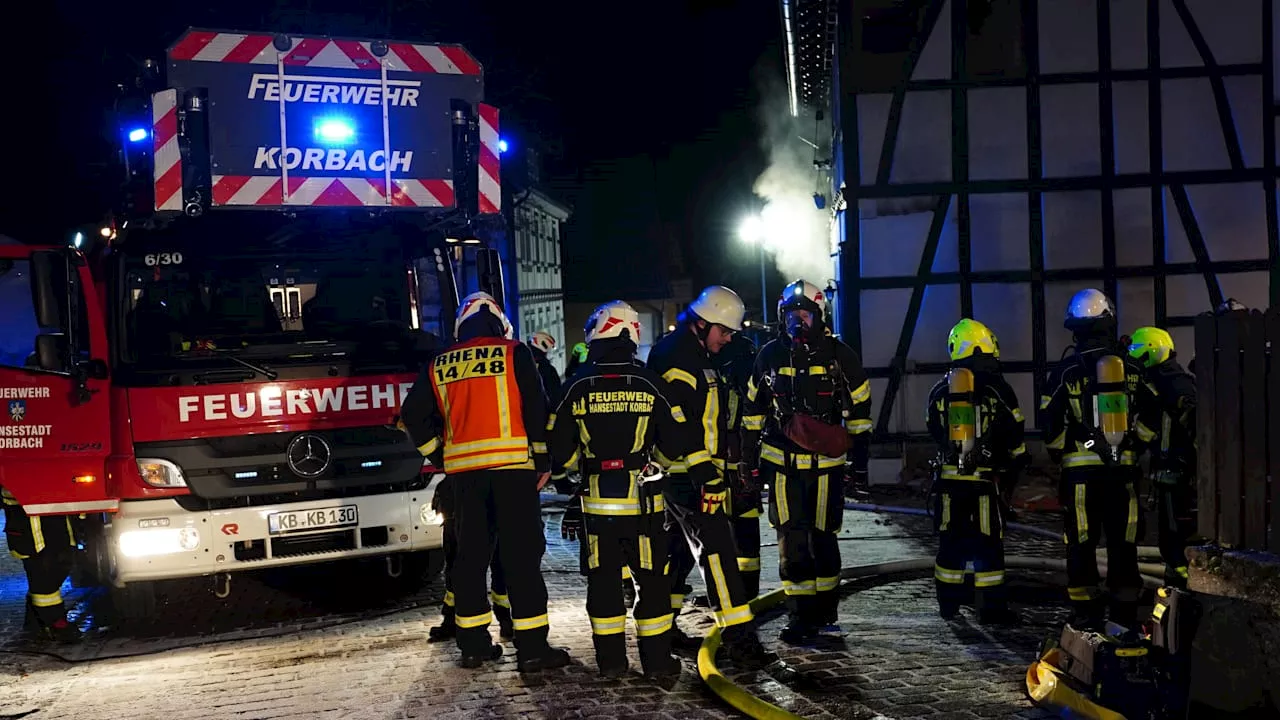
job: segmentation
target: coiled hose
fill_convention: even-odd
[[[714,660],[722,640],[720,627],[716,626],[707,633],[698,652],[697,663],[699,674],[710,689],[726,703],[755,720],[802,720],[801,716],[784,709],[752,694],[730,680],[720,671]],[[932,572],[934,565],[934,557],[918,557],[904,560],[860,565],[844,568],[841,572],[842,580],[863,579],[880,575],[884,576],[911,573]],[[1066,571],[1066,560],[1048,558],[1012,556],[1004,558],[1007,569]],[[851,503],[846,503],[845,509],[859,511],[928,516],[928,511],[923,509]],[[786,599],[780,588],[755,598],[750,604],[754,613],[759,614],[775,608]],[[1160,575],[1163,571],[1163,564],[1139,564],[1144,586],[1157,589],[1165,584]],[[1013,530],[1030,533],[1057,540],[1061,537],[1058,533],[1042,528],[1012,523],[1006,526]],[[1140,556],[1145,552],[1148,557],[1153,550],[1158,555],[1157,548],[1139,548]],[[1105,576],[1106,572],[1105,563],[1099,562],[1099,572]]]

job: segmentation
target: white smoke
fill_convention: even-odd
[[[756,180],[752,191],[766,203],[761,215],[766,245],[778,269],[787,281],[802,278],[821,287],[833,276],[829,210],[816,208],[814,192],[825,193],[829,186],[827,178],[814,169],[815,149],[804,140],[824,145],[814,133],[822,123],[816,123],[812,113],[802,109],[798,117],[791,116],[789,94],[785,82],[774,72],[757,72],[760,78],[762,145],[767,154],[768,166]]]

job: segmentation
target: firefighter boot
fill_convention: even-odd
[[[768,666],[778,661],[778,655],[764,648],[751,624],[733,626],[726,629],[723,633],[726,652],[733,663],[739,668],[746,670],[757,670]]]
[[[1069,623],[1075,629],[1085,631],[1101,631],[1105,623],[1105,608],[1102,602],[1096,598],[1091,601],[1072,601],[1072,613]]]
[[[695,638],[687,634],[673,621],[672,629],[669,632],[670,645],[676,652],[696,652],[701,646],[702,638]]]
[[[464,655],[459,662],[460,667],[467,669],[478,669],[487,661],[495,661],[502,657],[504,651],[502,645],[498,644],[491,644],[488,650],[479,654],[471,655]]]
[[[67,620],[63,604],[37,609],[29,598],[26,605],[26,616],[24,622],[24,629],[35,634],[40,637],[59,643],[74,643],[82,640],[83,636],[79,628]]]
[[[434,643],[452,639],[456,637],[457,629],[455,622],[455,614],[452,606],[446,603],[442,610],[442,621],[440,625],[433,627],[429,629],[427,639],[428,643]]]
[[[530,673],[559,668],[570,664],[571,658],[566,650],[548,646],[545,650],[535,656],[519,659],[517,664],[519,673]]]
[[[803,645],[815,638],[820,634],[820,628],[814,625],[796,618],[792,618],[780,633],[779,638],[781,641],[790,645]]]
[[[662,679],[680,676],[683,666],[681,662],[671,654],[670,633],[666,633],[656,636],[638,638],[638,648],[644,675],[652,679]]]

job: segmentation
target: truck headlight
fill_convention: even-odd
[[[141,530],[130,530],[122,533],[119,538],[120,552],[127,557],[143,557],[173,554],[198,549],[200,542],[200,535],[198,529],[193,527],[181,528],[157,528]]]
[[[427,503],[422,505],[420,509],[420,518],[423,524],[428,525],[433,525],[438,526],[443,524],[444,520],[444,516],[437,512],[432,508],[431,504]]]
[[[187,487],[184,475],[179,467],[171,461],[152,458],[138,458],[137,463],[139,472],[143,481],[150,486],[160,488],[172,488]]]

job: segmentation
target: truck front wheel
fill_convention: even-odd
[[[401,573],[397,579],[401,587],[408,592],[416,592],[431,584],[444,568],[444,554],[443,549],[437,548],[429,550],[405,553],[399,554]]]
[[[118,618],[126,623],[144,622],[150,620],[155,614],[157,606],[157,599],[155,583],[148,581],[130,583],[123,587],[111,587],[111,598]]]

